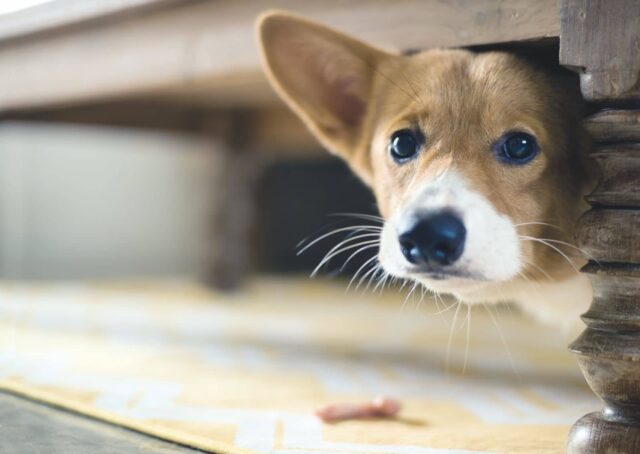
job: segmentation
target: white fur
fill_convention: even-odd
[[[517,277],[523,266],[520,253],[520,243],[515,226],[508,217],[501,215],[483,195],[470,189],[462,177],[453,171],[448,171],[424,185],[385,224],[381,238],[380,261],[387,272],[395,276],[415,280],[433,291],[451,294],[461,301],[471,304],[480,303],[513,302],[542,322],[561,326],[568,335],[573,335],[582,327],[577,316],[586,310],[592,298],[592,288],[586,276],[578,273],[561,281],[533,282]],[[412,271],[412,266],[402,255],[398,241],[399,233],[406,229],[420,214],[444,209],[451,210],[460,216],[467,230],[467,237],[463,254],[450,269],[470,274],[471,278],[451,278],[443,280],[434,280]]]
[[[577,274],[564,280],[552,282],[526,283],[514,284],[510,292],[512,293],[511,300],[517,303],[523,310],[542,322],[559,326],[564,330],[566,335],[574,338],[584,327],[578,316],[587,310],[592,300],[593,292],[592,287],[586,274]]]
[[[468,302],[475,302],[469,296],[490,283],[503,282],[513,278],[521,270],[520,245],[515,226],[507,217],[498,213],[483,195],[469,188],[462,176],[454,171],[447,171],[422,186],[393,217],[386,222],[381,238],[380,261],[386,271],[393,275],[416,280],[432,290],[451,293]],[[444,209],[453,211],[459,215],[467,231],[467,235],[463,253],[459,260],[450,267],[452,271],[468,274],[471,279],[453,278],[442,280],[433,280],[412,271],[412,266],[402,255],[398,241],[399,234],[415,221],[417,217],[426,213],[439,211]]]

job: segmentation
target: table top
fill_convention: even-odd
[[[0,17],[0,113],[20,112],[116,100],[157,99],[183,104],[217,108],[269,106],[277,102],[262,74],[254,33],[254,21],[263,10],[277,8],[305,15],[385,48],[401,50],[413,48],[473,45],[558,37],[560,21],[557,0],[503,2],[499,0],[485,0],[473,2],[452,2],[412,0],[385,1],[381,0],[328,0],[317,2],[245,0],[241,2],[226,0],[56,0],[45,4]]]

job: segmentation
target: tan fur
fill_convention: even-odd
[[[412,56],[397,55],[377,49],[313,22],[284,13],[264,14],[257,23],[264,64],[269,79],[280,95],[326,147],[343,158],[375,193],[382,216],[387,219],[403,206],[419,185],[441,173],[453,170],[462,175],[474,190],[484,195],[498,212],[511,220],[521,235],[571,242],[576,219],[585,209],[582,197],[594,180],[585,153],[588,141],[580,126],[582,111],[581,98],[575,81],[542,72],[514,55],[498,52],[476,54],[465,50],[428,50]],[[505,293],[521,280],[548,281],[547,272],[553,282],[573,278],[581,261],[573,249],[554,243],[566,254],[574,258],[573,266],[557,252],[532,241],[522,241],[520,245],[524,265],[521,275],[499,287]],[[497,161],[491,150],[492,145],[503,133],[516,129],[528,132],[537,138],[542,153],[525,166],[507,166]],[[426,146],[415,163],[399,166],[390,159],[387,148],[392,132],[409,127],[419,127],[426,137]],[[518,225],[532,222],[550,223],[557,227],[538,224]]]

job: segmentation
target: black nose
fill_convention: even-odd
[[[465,226],[460,219],[450,212],[439,212],[427,216],[417,221],[406,231],[400,234],[399,239],[402,252],[405,257],[410,263],[418,265],[452,265],[463,253],[466,234]]]

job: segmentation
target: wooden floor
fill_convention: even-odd
[[[194,454],[203,452],[186,448],[73,414],[12,395],[0,392],[0,454],[15,454],[19,453],[40,454],[167,454],[171,453],[184,454]]]

